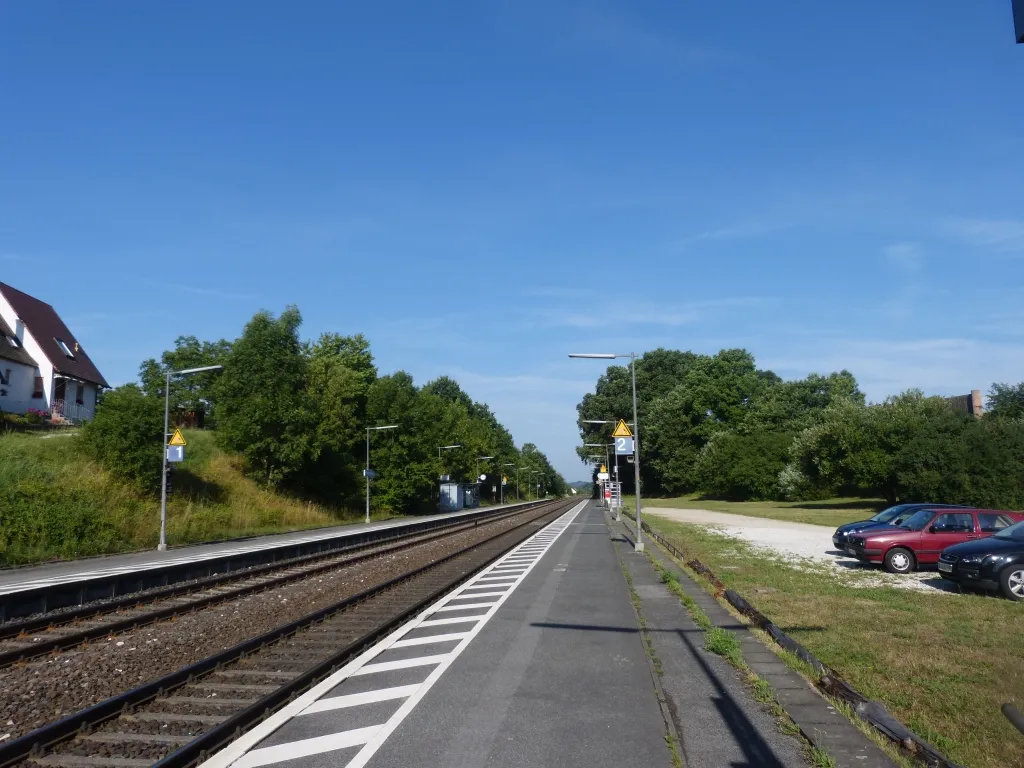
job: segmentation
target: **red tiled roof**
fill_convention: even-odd
[[[53,307],[5,284],[0,282],[0,292],[12,307],[14,311],[38,343],[57,372],[105,387],[109,385],[56,312]],[[68,357],[57,343],[58,339],[64,342],[74,355],[73,359]]]

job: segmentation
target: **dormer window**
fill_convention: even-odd
[[[63,340],[55,338],[56,342],[63,352],[69,359],[74,360],[75,356],[70,348]]]
[[[16,337],[12,336],[5,336],[6,339],[9,345],[14,348],[19,348],[20,345]]]

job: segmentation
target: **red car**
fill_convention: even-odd
[[[983,509],[920,509],[898,526],[872,529],[850,536],[846,551],[861,561],[882,564],[889,573],[909,573],[921,565],[937,563],[942,550],[952,545],[989,536],[1010,525],[1024,520],[1024,513]]]

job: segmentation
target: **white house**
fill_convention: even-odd
[[[24,413],[31,408],[48,411],[73,422],[89,421],[94,413],[98,392],[109,386],[79,343],[51,306],[0,282],[0,411]]]

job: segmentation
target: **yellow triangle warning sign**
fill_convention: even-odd
[[[179,428],[175,430],[168,444],[170,446],[186,446],[186,442]]]
[[[629,429],[624,420],[620,419],[615,428],[612,434],[613,437],[632,437],[632,433]]]
[[[602,473],[606,473],[607,471],[607,467],[603,464],[602,464],[599,471]]]

